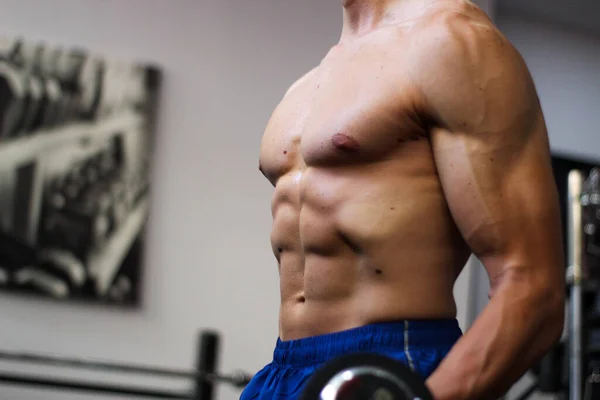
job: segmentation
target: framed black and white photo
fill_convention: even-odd
[[[15,38],[1,38],[0,43],[0,290],[13,293],[23,293],[64,301],[81,301],[131,306],[139,304],[143,265],[144,233],[149,207],[151,165],[160,82],[160,70],[154,66],[105,57],[86,50],[58,46]]]

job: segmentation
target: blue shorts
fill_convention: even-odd
[[[338,356],[358,352],[371,352],[389,356],[407,365],[425,379],[434,371],[462,334],[456,319],[436,320],[406,321],[373,324],[340,332],[287,341],[277,340],[273,361],[257,373],[243,391],[240,400],[269,400],[282,399],[293,400],[298,398],[311,374],[324,363]]]

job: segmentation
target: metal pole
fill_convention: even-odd
[[[228,374],[219,374],[214,371],[208,372],[201,370],[190,371],[162,368],[150,366],[127,364],[119,364],[111,362],[89,359],[78,359],[46,354],[47,355],[0,350],[0,362],[6,361],[39,365],[49,365],[59,367],[85,369],[105,372],[109,371],[135,374],[187,379],[206,379],[212,382],[224,382],[238,388],[244,388],[252,377],[252,376],[240,370],[234,371]]]
[[[568,278],[570,285],[569,345],[570,366],[569,375],[569,400],[582,400],[583,389],[582,368],[582,256],[582,212],[581,199],[583,180],[581,171],[574,170],[569,172],[568,181],[568,254],[569,259]]]
[[[513,400],[525,400],[535,393],[538,388],[538,387],[537,383],[533,383],[526,389],[516,398]]]
[[[218,361],[219,341],[219,335],[217,332],[205,331],[201,333],[199,340],[197,358],[197,369],[208,376],[216,373]],[[212,380],[208,379],[198,378],[196,381],[195,400],[214,400],[214,388],[215,386]]]
[[[183,393],[171,392],[163,390],[129,386],[123,386],[81,381],[31,376],[23,376],[14,374],[0,373],[0,383],[8,385],[43,388],[51,390],[68,390],[86,393],[91,392],[101,393],[111,395],[125,395],[130,397],[134,397],[162,399],[192,399],[192,393]]]
[[[0,362],[8,361],[20,363],[26,363],[40,365],[46,365],[69,368],[86,369],[107,372],[107,371],[174,378],[187,379],[196,379],[199,374],[195,371],[191,371],[161,368],[151,366],[119,364],[111,362],[89,359],[82,359],[70,358],[47,354],[37,354],[0,350]]]

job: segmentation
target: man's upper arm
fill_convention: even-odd
[[[493,291],[506,278],[523,285],[523,289],[534,288],[555,289],[562,285],[563,273],[560,223],[556,187],[552,172],[546,127],[533,82],[523,60],[506,39],[490,25],[461,18],[443,22],[428,39],[426,59],[429,66],[420,70],[419,80],[424,99],[424,107],[435,122],[430,134],[434,157],[448,206],[461,233],[475,255],[482,260],[490,276]]]

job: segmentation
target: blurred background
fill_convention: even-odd
[[[116,127],[79,120],[98,130],[81,135],[83,140],[44,155],[44,171],[60,171],[42,180],[42,191],[32,196],[43,205],[36,221],[47,220],[60,202],[54,194],[68,195],[66,187],[90,165],[106,165],[106,181],[131,188],[133,180],[142,194],[151,187],[146,213],[127,247],[138,258],[129,263],[143,270],[128,274],[111,297],[109,291],[117,282],[115,274],[105,279],[98,296],[98,279],[88,280],[89,291],[75,291],[72,283],[48,288],[29,271],[21,279],[27,290],[52,298],[66,290],[87,301],[61,302],[0,291],[0,348],[151,364],[177,368],[194,364],[196,335],[201,328],[217,328],[223,336],[220,366],[225,371],[239,368],[254,372],[270,360],[277,333],[278,283],[270,247],[270,184],[255,171],[260,139],[271,112],[291,82],[315,65],[340,36],[341,14],[340,0],[0,0],[0,22],[7,37],[23,37],[29,42],[85,50],[134,69],[129,81],[160,71],[159,103],[119,118]],[[478,2],[523,55],[535,80],[547,121],[552,149],[560,160],[600,163],[600,143],[597,132],[600,121],[600,3],[590,0],[483,0]],[[462,328],[466,330],[487,302],[487,276],[476,260],[471,260],[454,288]],[[60,271],[59,280],[81,279],[73,258],[72,244],[48,243],[45,254]],[[0,399],[96,399],[105,397],[0,386]],[[85,254],[108,243],[115,233],[98,221],[99,228],[90,230],[87,223],[80,224],[90,235],[84,246]],[[0,148],[0,166],[14,165],[21,183],[39,179],[38,170],[11,160],[15,153]],[[0,224],[23,227],[18,245],[27,247],[33,231],[38,239],[45,237],[38,226],[14,221],[25,216],[8,216],[0,212]],[[139,165],[149,169],[126,181],[118,173],[127,147],[138,153]],[[22,204],[22,189],[0,173],[0,204]],[[531,372],[506,397],[515,400],[536,378]],[[217,399],[237,399],[240,391],[219,385]],[[125,261],[122,253],[107,264],[120,267],[106,270],[118,272]],[[117,374],[104,374],[103,379],[118,382],[124,378]],[[532,399],[555,398],[553,394],[533,393]],[[124,146],[123,137],[140,139],[135,145]],[[15,365],[0,363],[0,370],[15,371]],[[90,377],[87,372],[72,370],[70,376]],[[0,46],[1,53],[12,46],[9,40]],[[106,306],[106,302],[136,307]],[[129,204],[127,216],[138,209]],[[177,383],[165,382],[164,387],[176,387]]]

